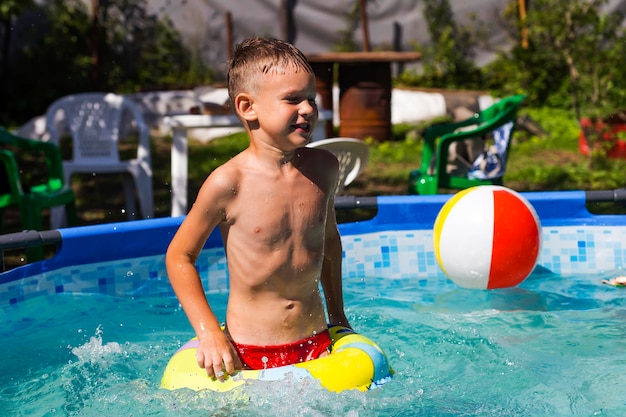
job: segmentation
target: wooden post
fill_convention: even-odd
[[[368,52],[370,51],[370,44],[368,24],[367,9],[366,4],[368,0],[360,0],[360,11],[363,40],[362,42],[363,46],[363,51]]]
[[[526,0],[518,0],[519,14],[520,23],[521,29],[521,45],[523,49],[528,49],[528,32],[526,20],[527,13],[526,8]]]
[[[228,57],[229,61],[232,60],[233,56],[233,52],[232,29],[232,15],[230,11],[229,11],[225,13],[226,29],[226,45],[228,53]]]
[[[293,44],[297,35],[297,31],[295,19],[294,14],[294,10],[297,4],[297,0],[281,0],[279,6],[279,13],[280,27],[281,39],[288,42]]]
[[[287,0],[281,0],[279,6],[279,11],[280,31],[281,35],[280,38],[285,41],[288,41],[288,17],[287,4]]]
[[[99,53],[98,44],[99,38],[98,34],[99,30],[99,19],[100,7],[99,0],[92,0],[92,14],[91,18],[92,22],[91,45],[92,52],[91,57],[92,66],[91,69],[91,74],[92,88],[97,91],[99,84]]]

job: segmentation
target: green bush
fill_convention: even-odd
[[[35,14],[39,20],[20,36],[20,52],[9,62],[0,50],[0,60],[3,64],[2,80],[11,79],[11,83],[4,83],[0,92],[0,125],[11,126],[22,124],[32,117],[44,113],[48,105],[55,99],[64,95],[86,91],[106,91],[125,93],[160,89],[164,90],[209,84],[214,80],[212,71],[198,60],[198,51],[192,51],[183,44],[181,37],[167,17],[161,19],[147,11],[147,0],[112,0],[100,2],[99,22],[94,32],[93,19],[82,0],[53,0],[25,8],[0,8],[0,17],[15,17]],[[6,20],[0,19],[0,34],[4,35],[4,42],[10,41],[11,28],[2,24]]]

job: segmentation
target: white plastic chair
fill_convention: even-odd
[[[64,132],[58,130],[59,112],[63,113],[63,124],[69,131],[72,139],[73,159],[62,162],[66,184],[71,184],[70,179],[74,173],[108,173],[127,172],[132,178],[124,179],[124,189],[128,216],[131,220],[136,213],[134,190],[136,190],[143,219],[153,217],[153,195],[149,132],[148,128],[139,109],[129,98],[111,93],[81,93],[60,98],[50,105],[46,113],[46,125],[50,135],[50,141],[58,145]],[[135,128],[139,133],[136,159],[120,160],[118,145],[119,139],[125,137],[127,127]],[[64,220],[64,213],[54,209],[51,218],[52,228],[60,227]]]
[[[334,154],[337,158],[339,162],[339,174],[336,195],[341,194],[346,186],[353,182],[356,178],[365,168],[367,164],[369,156],[369,149],[366,143],[359,139],[338,137],[339,138],[330,138],[312,142],[306,147],[322,148]]]

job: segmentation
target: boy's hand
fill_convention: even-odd
[[[199,367],[204,368],[210,378],[216,378],[223,381],[226,375],[230,375],[234,374],[236,370],[242,370],[242,364],[232,345],[227,339],[221,330],[217,335],[206,335],[199,339],[199,344],[197,350],[197,359]]]

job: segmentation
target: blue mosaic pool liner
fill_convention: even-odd
[[[115,261],[109,261],[66,267],[0,284],[0,306],[6,307],[37,297],[65,293],[94,293],[115,296],[173,296],[165,270],[163,254]],[[374,277],[407,282],[415,281],[416,285],[442,285],[447,279],[436,261],[433,247],[431,230],[400,230],[347,235],[342,236],[343,248],[343,276],[348,277]],[[544,269],[559,275],[603,274],[622,270],[626,256],[626,226],[560,226],[542,228],[542,247],[538,263]],[[207,293],[228,291],[228,277],[224,252],[222,247],[203,250],[196,264]]]

